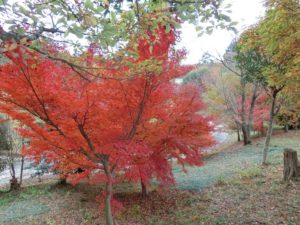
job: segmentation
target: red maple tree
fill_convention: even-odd
[[[174,79],[184,75],[193,68],[189,66],[181,66],[179,62],[183,54],[174,50],[176,35],[174,29],[168,32],[161,25],[155,35],[148,34],[148,38],[139,38],[138,43],[139,58],[135,59],[131,58],[116,69],[103,69],[98,75],[105,78],[90,77],[89,81],[82,79],[68,65],[46,58],[19,45],[4,53],[11,62],[0,67],[0,93],[1,112],[8,114],[12,119],[17,120],[26,125],[26,129],[19,130],[22,135],[30,140],[30,145],[23,150],[24,154],[33,158],[37,161],[45,159],[52,164],[55,169],[68,176],[75,183],[84,178],[88,177],[93,182],[104,182],[106,186],[104,194],[107,224],[112,224],[111,202],[112,198],[112,187],[114,183],[126,180],[133,181],[141,181],[146,187],[154,176],[161,184],[173,184],[174,180],[169,159],[174,157],[180,165],[201,165],[200,150],[209,146],[214,142],[211,135],[212,127],[209,122],[211,118],[203,115],[202,111],[205,107],[200,98],[199,89],[192,85],[181,86],[175,83]],[[101,60],[90,51],[84,61],[103,68],[108,68],[112,62]],[[84,173],[76,174],[71,173],[79,167],[83,169]],[[91,75],[85,74],[86,78]]]

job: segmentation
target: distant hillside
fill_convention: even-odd
[[[184,75],[183,82],[181,83],[186,84],[192,82],[192,83],[196,83],[200,84],[202,83],[201,80],[202,80],[204,76],[212,74],[220,73],[220,71],[225,69],[223,65],[220,63],[212,63],[208,64],[202,64],[198,65],[196,69],[189,72],[185,77]]]

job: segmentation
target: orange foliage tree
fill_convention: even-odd
[[[77,76],[72,68],[65,64],[57,62],[31,51],[27,50],[20,45],[8,46],[5,55],[10,62],[0,67],[0,93],[1,112],[8,114],[12,118],[26,125],[26,129],[19,131],[24,137],[30,139],[30,145],[23,149],[23,154],[33,157],[37,162],[45,158],[57,170],[64,174],[68,174],[70,180],[74,183],[88,177],[91,182],[104,182],[106,187],[104,194],[105,212],[107,224],[113,224],[112,209],[112,187],[114,183],[126,180],[142,182],[146,186],[154,176],[161,184],[173,184],[174,180],[171,165],[168,160],[174,158],[182,165],[187,164],[201,166],[200,150],[213,144],[211,120],[211,118],[200,113],[205,107],[200,98],[198,88],[191,85],[181,87],[172,80],[185,75],[192,68],[188,66],[181,66],[179,62],[184,53],[173,50],[176,39],[176,33],[174,29],[168,32],[160,25],[154,34],[146,32],[138,41],[138,50],[139,56],[135,58],[131,57],[115,69],[110,66],[113,62],[103,60],[90,49],[83,61],[108,70],[103,69],[95,76],[87,72],[84,77],[88,79]],[[79,167],[83,169],[84,173],[76,174],[71,173]]]

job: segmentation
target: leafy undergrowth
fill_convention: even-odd
[[[288,183],[282,182],[282,147],[290,147],[299,148],[299,132],[285,137],[280,136],[274,139],[271,148],[276,150],[271,151],[270,165],[266,167],[258,166],[258,158],[255,154],[261,146],[261,141],[250,146],[233,152],[222,153],[223,159],[218,154],[206,160],[219,159],[210,168],[215,170],[211,171],[207,169],[205,174],[203,170],[209,162],[202,168],[198,168],[202,173],[193,168],[196,175],[191,174],[198,189],[189,190],[189,182],[182,182],[179,190],[152,192],[144,199],[138,192],[140,187],[126,184],[116,187],[115,196],[124,206],[123,210],[115,212],[115,217],[119,225],[143,225],[147,224],[164,225],[182,224],[186,225],[211,224],[281,224],[298,225],[300,220],[300,180]],[[0,193],[0,224],[11,225],[19,224],[46,225],[71,225],[75,224],[88,225],[105,224],[103,214],[99,208],[99,204],[94,200],[101,190],[101,186],[89,186],[84,184],[74,187],[48,184],[37,186],[29,187],[17,193]],[[238,162],[238,166],[233,168],[230,164],[230,157],[233,165],[240,160],[241,155],[249,157],[247,163]],[[205,183],[205,176],[210,173],[212,182]],[[222,169],[229,169],[230,173],[226,174]],[[254,153],[251,153],[251,146]],[[203,191],[194,191],[199,189]]]

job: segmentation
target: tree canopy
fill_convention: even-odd
[[[20,134],[24,137],[30,139],[30,145],[23,149],[23,153],[34,158],[38,162],[45,159],[57,170],[69,177],[74,184],[84,178],[89,177],[92,182],[106,182],[106,191],[104,195],[106,203],[107,223],[112,225],[111,204],[113,183],[126,180],[131,181],[140,181],[148,186],[152,178],[156,178],[161,184],[173,184],[174,180],[171,165],[168,160],[174,157],[184,168],[185,164],[201,166],[201,149],[213,144],[211,118],[200,113],[206,107],[201,100],[197,86],[189,85],[181,87],[174,83],[173,79],[184,76],[192,67],[188,66],[181,66],[179,62],[184,53],[174,50],[174,44],[176,40],[175,28],[167,32],[165,27],[160,26],[156,32],[156,37],[150,33],[148,37],[154,45],[151,45],[142,35],[138,40],[139,57],[135,59],[129,57],[124,65],[120,65],[117,69],[110,69],[111,60],[103,60],[90,49],[84,57],[80,58],[81,62],[109,69],[102,70],[106,77],[105,79],[87,74],[83,77],[77,75],[68,65],[54,61],[22,46],[17,46],[4,54],[11,62],[0,67],[1,111],[25,125],[25,129],[19,129]],[[85,172],[78,174],[72,174],[77,168],[81,168]],[[146,66],[150,60],[158,64],[153,67]],[[54,47],[50,51],[60,51]]]
[[[211,32],[214,28],[219,27],[234,30],[235,23],[231,22],[230,17],[226,14],[230,13],[229,6],[221,6],[222,0],[210,1],[192,1],[186,0],[180,1],[166,0],[151,0],[143,1],[135,0],[123,1],[105,0],[101,1],[81,0],[72,1],[50,0],[20,1],[14,3],[4,0],[0,1],[0,16],[3,23],[0,35],[0,39],[4,42],[8,40],[25,43],[32,49],[38,49],[42,51],[41,47],[44,42],[56,44],[71,47],[76,54],[81,53],[87,49],[90,44],[93,44],[103,52],[110,56],[117,51],[126,48],[129,40],[135,40],[141,35],[148,37],[143,31],[146,29],[153,31],[158,27],[158,24],[166,26],[167,31],[171,30],[171,26],[179,26],[182,22],[187,21],[191,23],[197,24],[199,32]],[[50,52],[43,51],[46,55]]]

